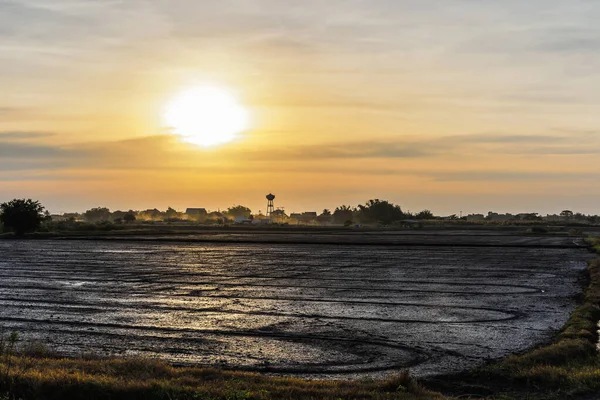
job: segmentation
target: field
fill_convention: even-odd
[[[16,330],[26,339],[37,339],[61,353],[76,356],[85,353],[114,356],[157,357],[181,365],[211,366],[305,377],[334,378],[378,377],[407,368],[417,377],[460,371],[549,340],[568,319],[582,285],[577,281],[592,255],[576,240],[566,237],[524,236],[494,233],[427,235],[386,233],[363,235],[278,235],[213,234],[163,238],[106,238],[102,240],[0,241],[0,322],[6,330]]]

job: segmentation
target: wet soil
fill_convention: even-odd
[[[302,237],[281,233],[274,244],[271,235],[252,235],[252,243],[240,243],[243,238],[224,235],[205,237],[147,237],[106,240],[76,240],[0,241],[0,326],[20,331],[26,339],[39,339],[52,348],[70,355],[92,352],[102,355],[157,356],[178,364],[213,366],[307,376],[336,377],[376,376],[407,367],[417,376],[459,371],[510,353],[522,351],[551,337],[567,319],[575,304],[573,298],[582,290],[577,280],[591,255],[570,237],[537,238],[509,235],[397,235],[390,233],[339,240],[331,235]]]

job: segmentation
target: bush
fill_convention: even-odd
[[[380,223],[384,225],[388,225],[394,222],[404,219],[404,214],[399,206],[384,200],[374,199],[375,200],[370,200],[364,205],[359,205],[359,218],[361,223]]]
[[[23,236],[24,234],[36,231],[41,225],[45,218],[44,213],[44,207],[37,201],[29,199],[15,199],[7,203],[2,203],[0,206],[0,221],[3,224],[4,228],[12,231],[18,236]]]

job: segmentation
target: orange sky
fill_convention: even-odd
[[[567,208],[586,213],[599,213],[600,115],[596,112],[600,97],[600,36],[595,22],[600,16],[600,6],[587,1],[477,2],[459,0],[426,7],[418,1],[307,1],[301,7],[270,0],[195,2],[190,0],[101,3],[70,0],[7,1],[0,14],[0,200],[26,196],[41,200],[52,212],[81,211],[98,205],[118,209],[206,207],[213,210],[241,203],[262,211],[268,191],[277,194],[276,204],[290,211],[321,210],[343,204],[356,205],[374,197],[390,200],[413,212],[428,208],[439,214],[497,211],[555,213]],[[252,126],[235,142],[208,150],[187,145],[167,134],[160,116],[169,100],[180,91],[204,83],[230,88],[251,113]]]

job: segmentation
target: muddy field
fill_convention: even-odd
[[[526,349],[549,338],[565,322],[575,305],[572,297],[581,290],[579,275],[591,255],[570,238],[537,239],[506,235],[445,235],[443,246],[431,239],[414,247],[388,234],[386,245],[373,245],[374,238],[361,239],[363,244],[235,243],[218,243],[170,240],[110,240],[0,241],[0,324],[7,330],[17,329],[25,338],[39,339],[52,348],[73,355],[89,353],[160,357],[176,363],[232,367],[243,369],[326,377],[351,377],[378,374],[408,367],[418,376],[467,368],[486,360]]]

